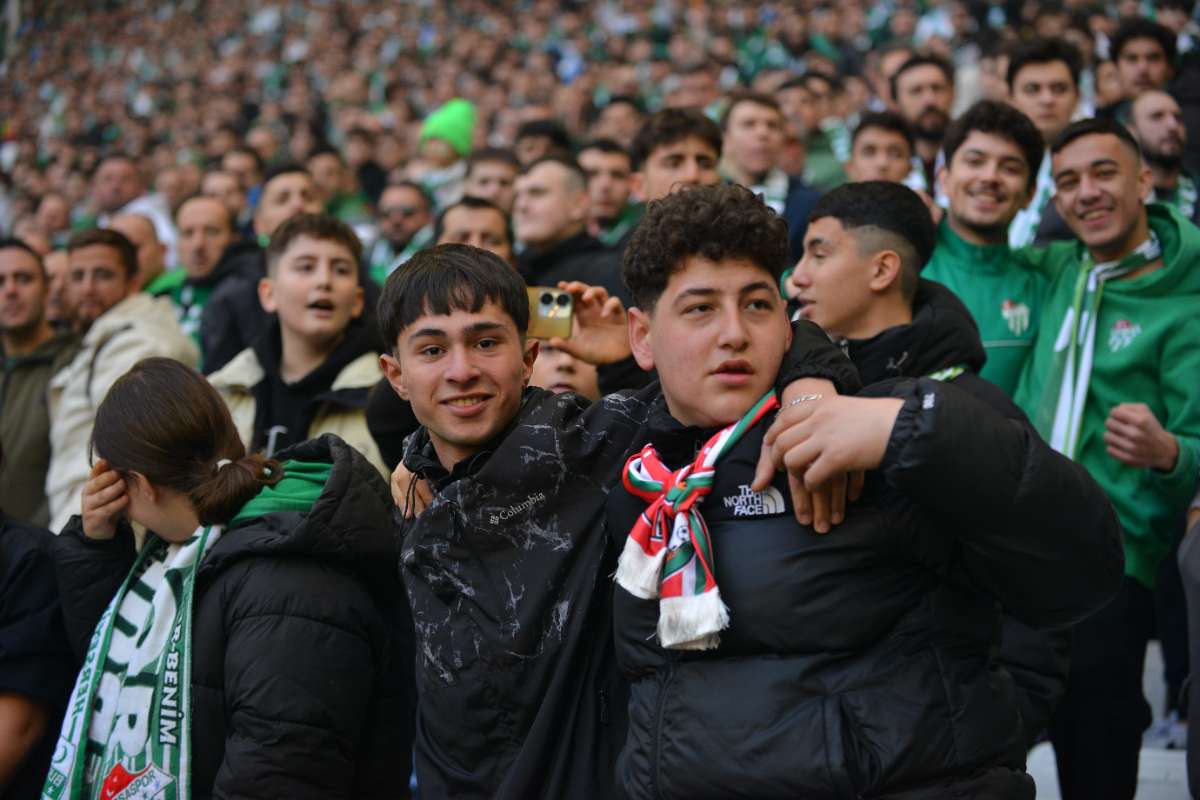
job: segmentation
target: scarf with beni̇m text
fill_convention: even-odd
[[[221,535],[221,527],[198,528],[187,541],[171,544],[151,535],[125,581],[105,611],[95,629],[73,691],[42,796],[46,800],[188,800],[190,796],[191,628],[195,577],[199,562]]]
[[[666,467],[651,444],[627,461],[623,476],[625,489],[648,503],[629,534],[618,563],[616,582],[639,599],[659,599],[658,637],[664,648],[691,650],[713,649],[719,645],[719,633],[729,625],[729,611],[722,601],[715,578],[712,542],[699,508],[713,487],[717,462],[734,447],[743,435],[779,405],[774,392],[766,394],[736,423],[719,431],[707,441],[692,463],[676,471]]]
[[[1055,353],[1051,371],[1047,376],[1043,401],[1040,406],[1043,414],[1054,408],[1049,440],[1052,448],[1073,460],[1076,456],[1083,414],[1093,366],[1097,323],[1105,282],[1128,275],[1161,257],[1161,248],[1156,235],[1152,231],[1149,238],[1124,258],[1097,263],[1085,249],[1077,278],[1072,306],[1066,310],[1055,344]]]

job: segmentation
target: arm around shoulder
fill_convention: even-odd
[[[892,395],[905,399],[889,442],[882,468],[889,482],[956,532],[962,548],[962,565],[971,581],[996,598],[1016,618],[1036,629],[1071,625],[1101,607],[1118,590],[1124,570],[1120,523],[1104,491],[1080,465],[1053,451],[1028,424],[1002,417],[955,387],[922,378],[897,384]]]

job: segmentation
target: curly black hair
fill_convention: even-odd
[[[700,257],[716,262],[726,259],[744,259],[757,265],[778,281],[789,260],[787,226],[783,219],[747,188],[734,183],[681,190],[651,203],[632,236],[623,259],[623,280],[637,308],[651,312],[668,283],[671,275],[681,269],[690,257]]]

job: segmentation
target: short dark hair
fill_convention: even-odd
[[[1134,152],[1140,160],[1142,156],[1141,148],[1135,138],[1126,125],[1107,117],[1094,117],[1079,120],[1069,125],[1064,129],[1050,146],[1051,155],[1056,155],[1072,142],[1085,136],[1096,134],[1115,136]]]
[[[832,94],[842,92],[843,88],[841,81],[835,76],[826,72],[818,70],[811,70],[800,76],[800,80],[806,87],[814,81],[824,82]]]
[[[519,171],[520,167],[519,160],[510,148],[487,147],[473,151],[468,161],[466,173],[470,174],[477,165],[483,163],[502,163],[512,167],[514,171]]]
[[[524,138],[531,137],[544,137],[550,139],[555,148],[568,152],[572,149],[570,136],[565,126],[557,120],[551,119],[537,119],[525,122],[518,129],[514,141],[519,141]]]
[[[748,90],[737,90],[730,94],[725,110],[721,117],[721,126],[722,130],[726,129],[735,108],[740,105],[749,103],[769,108],[782,115],[782,111],[778,101],[770,94]]]
[[[589,150],[596,150],[604,153],[624,155],[629,158],[629,150],[611,138],[603,137],[588,140],[584,145],[579,148],[579,153]]]
[[[937,229],[923,200],[912,190],[902,184],[885,181],[866,181],[844,184],[830,191],[819,200],[810,214],[809,223],[826,217],[838,220],[844,229],[851,231],[860,245],[865,244],[864,236],[870,228],[883,232],[889,241],[875,243],[887,249],[894,249],[901,257],[900,290],[907,301],[915,296],[920,271],[928,261],[936,243]]]
[[[307,168],[298,162],[289,161],[280,163],[273,166],[267,170],[262,179],[261,186],[264,188],[276,178],[288,174],[303,174],[307,176],[311,179],[311,174]]]
[[[71,236],[67,244],[68,253],[88,246],[101,245],[109,247],[117,253],[127,279],[133,278],[138,270],[137,249],[128,238],[116,230],[105,228],[92,228],[79,231]]]
[[[244,145],[235,145],[223,155],[242,154],[250,156],[255,163],[257,172],[262,175],[265,165],[263,159],[259,153],[251,147]],[[236,136],[237,131],[230,126]]]
[[[1109,57],[1114,63],[1118,61],[1124,47],[1133,40],[1141,38],[1155,39],[1163,51],[1166,60],[1174,69],[1177,52],[1176,35],[1164,25],[1142,17],[1131,17],[1123,20],[1110,40]]]
[[[1003,137],[1014,142],[1023,155],[1029,170],[1026,189],[1031,191],[1036,183],[1045,147],[1044,140],[1033,122],[1022,112],[1009,104],[990,100],[981,100],[970,107],[948,128],[943,144],[946,165],[950,164],[956,152],[962,145],[972,131]]]
[[[305,162],[309,163],[315,158],[326,155],[330,155],[336,158],[340,164],[345,165],[345,160],[340,151],[327,143],[323,143],[316,146],[306,157]]]
[[[689,138],[697,138],[712,148],[718,159],[721,155],[723,138],[720,127],[700,111],[689,109],[665,109],[651,115],[642,125],[631,146],[630,151],[633,170],[639,170],[654,151],[661,147],[674,144]]]
[[[911,128],[902,116],[892,111],[881,111],[879,112],[870,112],[862,116],[852,135],[851,144],[852,149],[863,131],[873,128],[893,132],[903,137],[908,144],[911,151],[915,149],[915,143]]]
[[[715,261],[731,258],[745,259],[759,266],[777,281],[789,262],[787,222],[748,189],[734,183],[686,189],[650,203],[643,218],[632,235],[623,259],[623,280],[637,307],[648,312],[652,310],[674,273],[681,269],[688,258],[696,256]]]
[[[323,241],[333,241],[346,247],[352,255],[354,263],[358,264],[362,257],[362,244],[351,227],[334,216],[323,213],[302,213],[292,217],[280,225],[272,235],[266,250],[266,260],[268,273],[273,273],[282,255],[291,243],[302,236]]]
[[[487,251],[461,244],[442,244],[420,251],[387,277],[377,307],[378,323],[388,350],[394,353],[400,334],[424,314],[448,315],[457,310],[477,313],[488,300],[495,303],[511,317],[520,335],[524,335],[528,327],[530,311],[526,286],[519,273],[497,256]]]
[[[504,223],[504,227],[509,245],[513,245],[514,237],[511,227],[511,221],[508,214],[497,205],[485,199],[468,196],[464,196],[458,201],[448,206],[439,213],[435,221],[433,235],[433,242],[438,242],[444,232],[444,221],[449,212],[458,208],[466,208],[476,210],[490,210],[499,214]]]
[[[43,277],[45,276],[45,270],[43,258],[27,243],[20,238],[8,236],[9,237],[0,237],[0,251],[11,249],[15,249],[23,251],[34,259]]]
[[[1010,93],[1013,89],[1016,77],[1023,68],[1030,65],[1062,62],[1068,69],[1074,86],[1078,88],[1082,65],[1082,56],[1077,48],[1069,41],[1059,38],[1036,38],[1023,43],[1011,54],[1006,74],[1006,80]]]
[[[432,211],[434,205],[433,201],[429,194],[423,186],[415,181],[406,179],[388,183],[383,189],[380,194],[380,202],[382,199],[382,195],[390,189],[399,188],[409,189],[417,193],[425,207],[426,212]]]
[[[897,98],[897,88],[900,77],[906,72],[922,66],[934,66],[941,71],[951,87],[955,84],[954,66],[946,59],[930,54],[918,54],[906,59],[891,77],[889,88],[893,98]]]

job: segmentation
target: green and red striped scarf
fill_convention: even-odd
[[[707,527],[699,508],[714,485],[716,464],[753,427],[779,405],[774,392],[764,395],[738,422],[718,432],[703,446],[693,463],[676,471],[666,467],[651,444],[627,461],[622,480],[627,491],[648,503],[628,536],[618,564],[616,582],[639,599],[659,599],[658,636],[662,647],[687,650],[713,649],[719,645],[719,633],[729,625],[729,612],[721,599],[714,572],[713,550]]]

